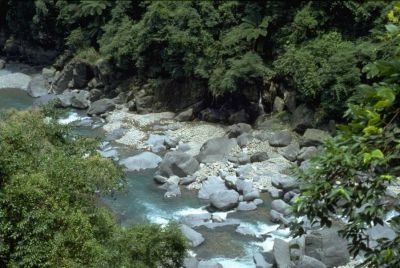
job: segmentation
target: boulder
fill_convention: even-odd
[[[210,197],[213,193],[222,191],[227,189],[223,180],[219,177],[214,176],[210,176],[206,180],[202,182],[202,186],[198,193],[198,198],[203,199],[210,199]]]
[[[199,168],[199,164],[197,160],[193,157],[185,153],[176,151],[174,152],[169,152],[166,154],[159,167],[160,175],[168,177],[174,175],[181,177],[183,177],[194,174]]]
[[[286,107],[289,112],[294,113],[296,109],[296,92],[294,91],[285,91],[284,94],[284,103]]]
[[[208,108],[206,108],[199,113],[199,118],[202,120],[209,122],[217,123],[218,122],[222,122],[226,120],[226,118],[223,114],[218,111],[214,109]]]
[[[84,109],[88,108],[90,103],[89,98],[89,92],[84,90],[82,90],[77,93],[75,93],[72,95],[71,102],[71,106],[74,108],[80,109]]]
[[[299,155],[300,148],[299,144],[296,142],[294,142],[289,145],[285,147],[281,148],[278,149],[279,154],[280,154],[288,160],[294,162],[292,161],[296,161],[297,157],[298,153]]]
[[[46,68],[46,67],[42,69],[42,76],[46,79],[48,80],[53,78],[55,75],[57,70],[54,67],[50,67]]]
[[[83,88],[89,82],[93,75],[91,71],[90,65],[82,61],[77,59],[73,59],[66,65],[60,73],[56,75],[53,82],[52,87],[54,93],[59,94],[63,92],[68,88]]]
[[[215,261],[210,260],[208,261],[201,261],[198,263],[198,267],[196,268],[223,268],[223,266],[219,263]]]
[[[57,106],[61,108],[66,108],[71,106],[71,101],[74,94],[75,93],[67,91],[62,94],[57,96]]]
[[[315,146],[312,146],[308,147],[303,147],[300,151],[297,157],[297,158],[299,161],[303,161],[311,158],[317,155],[318,154],[318,150]]]
[[[156,174],[153,178],[156,183],[161,184],[165,184],[168,180],[169,179],[160,175]]]
[[[7,74],[0,76],[0,89],[9,88],[15,89],[19,89],[27,91],[29,88],[30,83],[32,78],[28,75],[21,73],[9,73],[11,74]]]
[[[152,96],[144,96],[142,97],[138,97],[135,99],[135,103],[137,112],[142,114],[150,112],[153,105],[154,99],[154,97]]]
[[[305,255],[312,257],[322,262],[328,267],[336,267],[347,264],[350,259],[349,251],[348,250],[347,241],[339,236],[337,230],[333,229],[324,229],[320,230],[315,230],[305,236]]]
[[[0,70],[5,68],[6,64],[5,60],[1,59],[0,60]]]
[[[228,138],[235,138],[245,133],[250,133],[252,129],[252,128],[249,124],[244,123],[240,123],[229,126],[227,133]]]
[[[239,202],[239,204],[237,208],[238,211],[248,211],[255,210],[257,209],[257,205],[253,202],[247,202],[241,201],[243,202]]]
[[[271,208],[279,213],[284,214],[282,215],[286,216],[290,214],[291,214],[292,208],[291,210],[291,206],[282,200],[280,199],[275,199],[277,200],[273,200],[271,204]]]
[[[257,162],[261,162],[265,161],[269,159],[268,153],[266,152],[257,152],[253,154],[250,158],[250,160],[252,163]]]
[[[48,94],[48,90],[46,87],[44,78],[40,75],[35,75],[30,82],[29,86],[27,90],[27,91],[30,96],[35,98],[47,95]]]
[[[220,138],[214,138],[209,140],[203,144],[200,150],[200,152],[197,156],[198,161],[204,163],[209,163],[218,161],[222,161],[231,151],[237,144],[235,140],[236,139],[231,139],[223,137],[218,137]]]
[[[273,112],[282,112],[284,110],[285,106],[284,100],[281,98],[277,96],[274,101],[273,106]]]
[[[273,265],[267,262],[262,254],[257,252],[253,254],[253,260],[255,264],[256,268],[272,268],[273,266]]]
[[[179,113],[175,118],[175,120],[182,122],[185,121],[190,121],[193,117],[194,116],[193,113],[193,108],[190,108],[186,110]]]
[[[144,152],[137,155],[130,157],[127,158],[120,161],[120,164],[124,165],[129,171],[136,171],[144,169],[156,168],[161,161],[163,161],[161,157],[153,153],[149,152]]]
[[[306,171],[312,167],[312,162],[310,160],[306,160],[302,162],[301,163],[299,168],[303,171]]]
[[[290,251],[289,247],[289,243],[281,239],[277,238],[274,241],[273,250],[273,254],[277,268],[286,268],[291,267]]]
[[[301,138],[301,145],[302,147],[311,146],[317,146],[321,144],[326,140],[332,137],[331,136],[328,131],[326,131],[318,129],[313,129],[309,128],[308,130],[307,128],[304,134]]]
[[[274,174],[273,173],[271,182],[274,187],[284,190],[285,192],[298,188],[299,184],[297,180],[295,178],[282,174]]]
[[[109,60],[103,59],[99,59],[95,64],[95,75],[101,80],[98,82],[101,82],[105,84],[109,84],[113,81],[111,81],[113,78],[113,71],[112,64]]]
[[[246,192],[243,196],[243,200],[246,201],[252,201],[259,198],[260,197],[260,193],[258,189],[253,189],[252,191],[248,192]]]
[[[247,112],[243,109],[230,115],[228,119],[228,122],[232,124],[247,122],[248,122],[250,117]]]
[[[223,190],[214,193],[210,195],[210,202],[212,206],[220,210],[229,210],[236,207],[238,205],[239,199],[239,195],[236,191],[232,190]]]
[[[280,189],[278,189],[274,187],[270,187],[268,190],[268,192],[274,200],[275,199],[282,198],[283,196],[283,191]]]
[[[199,261],[194,257],[186,257],[184,260],[183,267],[186,268],[198,268]]]
[[[198,232],[194,230],[188,226],[183,224],[183,225],[180,226],[180,229],[182,233],[188,240],[191,247],[196,247],[200,245],[204,242],[204,237]]]
[[[236,181],[236,187],[237,191],[243,194],[249,193],[253,191],[254,190],[252,181],[247,179],[241,179],[241,178]]]
[[[290,132],[288,131],[283,131],[273,134],[269,139],[269,143],[271,146],[278,147],[283,147],[287,146],[291,143],[292,139],[292,136]]]
[[[295,267],[296,268],[327,268],[327,266],[325,264],[318,260],[309,256],[304,255],[302,256],[301,256]]]
[[[115,104],[113,100],[109,99],[100,99],[90,104],[90,108],[88,109],[87,114],[91,116],[96,115],[100,115],[113,110],[115,109]]]
[[[314,124],[314,112],[310,109],[304,104],[300,105],[300,107],[299,105],[293,113],[292,122],[292,129],[299,133],[303,133],[306,129],[312,127]]]
[[[171,199],[169,198],[173,198],[181,196],[181,192],[178,184],[176,183],[169,183],[169,181],[167,181],[167,191],[164,195],[164,198]]]
[[[241,134],[238,138],[237,136],[237,144],[242,148],[248,145],[248,144],[252,138],[252,135],[249,133],[245,133]]]
[[[203,211],[205,212],[186,215],[184,215],[179,221],[189,226],[190,227],[194,227],[203,225],[207,222],[211,220],[211,215],[209,212],[205,211]]]

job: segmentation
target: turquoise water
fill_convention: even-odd
[[[33,105],[34,101],[34,99],[29,96],[26,92],[26,91],[15,89],[0,89],[0,110],[11,109],[9,108],[20,109],[25,109]]]

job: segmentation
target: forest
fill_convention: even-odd
[[[305,170],[296,167],[292,171],[300,182],[299,193],[291,204],[294,215],[298,217],[306,216],[314,224],[329,227],[341,218],[346,219],[340,235],[348,240],[351,255],[363,255],[362,267],[400,267],[400,206],[398,193],[388,195],[388,186],[400,184],[400,86],[400,3],[391,1],[297,1],[132,1],[0,0],[0,57],[43,67],[52,65],[55,70],[64,72],[69,63],[77,60],[94,67],[105,60],[111,67],[109,78],[104,84],[103,96],[112,99],[124,93],[128,104],[144,90],[152,96],[150,102],[159,103],[155,111],[173,109],[176,113],[195,106],[193,118],[224,124],[235,123],[230,115],[243,110],[245,123],[256,124],[261,115],[287,111],[291,117],[297,112],[290,101],[306,106],[314,113],[314,128],[327,129],[331,121],[336,123],[333,137],[321,145],[321,153],[312,159],[312,168]],[[123,172],[113,162],[102,158],[96,152],[97,141],[73,138],[69,129],[56,123],[53,110],[46,106],[31,113],[13,111],[0,116],[0,266],[15,267],[182,267],[188,245],[174,223],[167,226],[143,225],[124,229],[119,226],[109,211],[97,206],[94,188],[108,193],[117,186]],[[372,248],[366,230],[378,224],[389,225],[396,235],[394,239],[382,239]],[[291,222],[293,236],[305,235],[304,222]],[[306,128],[295,129],[296,135],[304,135]],[[207,115],[204,111],[217,111],[218,116]],[[398,213],[386,221],[388,212]],[[44,118],[53,118],[46,124]],[[278,109],[280,100],[284,108]],[[135,107],[140,107],[137,97]],[[202,108],[196,108],[200,100]]]

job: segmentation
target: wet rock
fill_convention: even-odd
[[[192,257],[186,257],[184,260],[183,267],[186,268],[198,268],[198,264],[199,262],[196,258]]]
[[[291,206],[282,200],[280,199],[275,199],[277,200],[273,200],[271,204],[271,208],[279,213],[284,214],[282,215],[286,216],[290,214],[291,214]]]
[[[32,79],[30,76],[22,73],[10,73],[12,74],[7,74],[0,76],[0,89],[8,88],[19,89],[27,91],[29,88],[30,83]]]
[[[215,261],[210,260],[208,261],[200,261],[197,268],[223,268],[223,266],[219,263]]]
[[[255,189],[251,190],[253,191],[248,192],[243,195],[243,200],[246,201],[252,201],[260,197],[260,193],[259,190]]]
[[[314,146],[310,146],[312,147],[304,147],[301,149],[297,158],[299,161],[303,161],[311,158],[317,155],[318,153],[318,149]]]
[[[179,113],[175,118],[175,120],[182,122],[185,121],[190,121],[193,117],[194,116],[193,113],[193,108],[190,108],[186,110]]]
[[[326,131],[318,129],[313,129],[309,128],[308,130],[307,128],[304,134],[301,138],[300,142],[302,147],[311,146],[317,146],[321,144],[326,140],[332,137],[331,136],[328,131]]]
[[[180,221],[185,224],[191,227],[195,227],[203,225],[211,220],[211,215],[209,212],[205,211],[203,212],[205,213],[199,213],[186,215],[181,218]]]
[[[269,159],[268,153],[266,152],[257,152],[253,154],[250,158],[250,160],[252,163],[257,162],[261,162],[265,161]]]
[[[268,189],[268,193],[270,194],[273,199],[275,199],[282,198],[283,196],[283,191],[280,189],[274,188],[276,187],[272,187]]]
[[[89,92],[84,90],[82,90],[78,92],[73,94],[71,100],[71,106],[74,108],[80,109],[84,109],[88,108],[90,103],[89,98]]]
[[[243,109],[239,111],[234,113],[229,116],[228,121],[229,123],[234,124],[248,122],[250,117],[244,109]]]
[[[303,255],[305,256],[301,256],[295,267],[296,268],[326,268],[327,266],[325,264],[318,260],[309,256]]]
[[[153,153],[149,152],[144,152],[137,155],[130,157],[127,158],[120,161],[120,164],[124,165],[129,171],[136,171],[144,169],[155,168],[156,168],[161,161],[163,161],[161,157]]]
[[[273,266],[273,265],[267,262],[262,254],[258,252],[253,254],[253,260],[256,266],[256,268],[272,268]]]
[[[292,161],[296,161],[297,157],[298,153],[299,155],[300,148],[299,144],[296,142],[294,142],[289,145],[285,147],[281,148],[278,149],[279,154],[280,154],[288,160],[294,162]]]
[[[210,139],[201,146],[200,152],[197,156],[198,161],[204,163],[210,163],[218,161],[222,161],[231,151],[237,144],[235,140],[236,139],[231,139],[223,137],[219,137],[219,138]]]
[[[164,195],[164,199],[165,198],[169,199],[181,196],[181,192],[178,184],[174,183],[169,183],[167,180],[167,186],[168,184],[167,191]]]
[[[286,268],[291,267],[290,252],[289,247],[289,243],[281,239],[277,238],[274,241],[273,251],[273,255],[277,266],[279,268]]]
[[[269,143],[271,146],[278,147],[283,147],[287,146],[291,143],[292,139],[292,136],[290,132],[288,131],[282,131],[272,135],[269,139]]]
[[[211,176],[206,179],[208,180],[203,181],[202,186],[198,193],[198,197],[201,199],[210,199],[210,197],[213,193],[222,191],[227,189],[223,180],[219,177],[213,176]]]
[[[183,178],[182,177],[181,184],[184,185],[188,185],[196,181],[196,177],[192,176],[187,176]]]
[[[272,179],[271,181],[273,186],[279,189],[281,189],[285,191],[285,192],[288,191],[295,189],[298,187],[298,182],[295,178],[282,174],[273,174]]]
[[[255,210],[257,209],[257,205],[253,202],[247,202],[241,201],[243,202],[239,202],[239,204],[237,208],[238,211],[248,211]]]
[[[292,122],[292,129],[299,133],[303,133],[306,129],[312,127],[314,124],[314,112],[310,109],[304,104],[300,105],[300,107],[299,105],[293,113]]]
[[[277,96],[274,101],[273,106],[273,112],[282,112],[284,110],[285,104],[283,99]]]
[[[236,124],[229,126],[227,133],[228,138],[235,138],[245,133],[250,133],[252,129],[252,128],[249,124],[243,123],[240,123]]]
[[[223,191],[214,192],[214,193],[210,195],[210,202],[212,206],[220,210],[229,210],[236,207],[238,205],[239,199],[239,195],[236,191],[232,190],[221,190]]]
[[[47,95],[48,94],[48,90],[46,87],[44,78],[40,75],[35,75],[30,82],[27,92],[30,96],[35,98]]]
[[[113,100],[109,99],[101,99],[91,103],[90,107],[87,112],[87,114],[92,116],[95,115],[100,115],[113,110],[115,109],[115,104]]]
[[[163,184],[167,182],[168,178],[164,177],[160,175],[155,175],[153,178],[155,182],[159,184]]]
[[[199,168],[199,164],[197,160],[193,157],[185,153],[176,151],[174,152],[168,152],[165,156],[160,165],[159,171],[161,175],[168,177],[174,175],[181,177],[183,177],[194,174]]]
[[[191,247],[196,247],[200,245],[204,242],[204,237],[198,232],[186,225],[182,225],[181,224],[180,229],[182,233],[188,240]]]

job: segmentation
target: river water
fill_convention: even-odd
[[[270,198],[266,194],[262,194],[263,203],[256,211],[244,212],[221,213],[222,216],[227,216],[227,220],[236,224],[211,229],[203,226],[197,229],[205,238],[205,242],[191,252],[201,259],[214,259],[221,263],[223,267],[236,268],[255,267],[252,258],[253,252],[269,250],[273,244],[273,237],[287,235],[283,233],[270,232],[277,227],[269,222],[269,210]],[[182,188],[182,197],[167,200],[163,198],[165,191],[158,188],[152,179],[156,169],[148,169],[140,172],[129,172],[125,173],[126,186],[123,190],[115,193],[111,196],[103,196],[102,200],[115,214],[121,225],[126,226],[143,223],[150,223],[165,224],[172,220],[178,220],[183,216],[206,211],[206,204],[197,198],[197,193]],[[77,123],[74,131],[80,135],[105,138],[101,129],[102,121],[89,119],[82,111],[68,110],[59,121],[63,123]],[[30,98],[25,91],[14,89],[0,89],[0,111],[12,108],[21,109],[26,109],[38,103],[37,99]],[[116,150],[119,159],[138,154],[139,152],[122,145],[111,142],[104,142],[102,150]],[[238,224],[245,229],[251,231],[254,235],[243,235],[236,231]],[[270,238],[265,239],[265,233],[269,233]],[[8,72],[1,70],[0,76]]]

